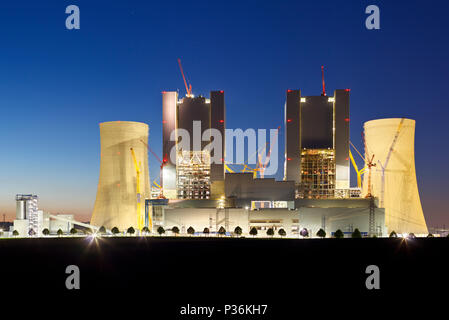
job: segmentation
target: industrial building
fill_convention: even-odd
[[[14,221],[14,229],[22,235],[35,235],[40,236],[43,228],[43,212],[38,209],[38,196],[30,194],[17,194],[16,197],[16,218]]]
[[[202,96],[194,96],[190,93],[180,99],[177,92],[162,92],[163,118],[163,156],[164,162],[162,172],[162,185],[164,197],[171,199],[214,199],[224,194],[224,180],[225,170],[224,166],[225,138],[225,129],[226,125],[224,91],[212,91],[209,99]],[[207,150],[207,146],[213,139],[221,138],[221,150]],[[214,130],[218,134],[214,135]]]
[[[222,226],[228,234],[233,234],[236,227],[241,227],[243,235],[249,235],[251,228],[256,228],[259,236],[266,236],[266,231],[271,228],[277,234],[281,228],[286,232],[286,237],[299,237],[301,230],[307,230],[310,236],[314,236],[319,229],[325,230],[330,237],[338,228],[349,236],[357,227],[365,235],[369,234],[370,199],[360,198],[351,198],[347,199],[298,199],[290,203],[279,201],[279,207],[252,208],[248,206],[243,207],[237,206],[233,202],[228,200],[224,202],[208,200],[181,200],[166,202],[158,206],[159,212],[159,219],[153,221],[156,228],[160,226],[169,230],[175,226],[184,234],[188,228],[192,227],[197,233],[202,234],[203,228],[208,228],[211,234],[217,233]],[[385,210],[375,207],[375,214],[376,228],[375,235],[380,236],[387,236],[384,214]]]
[[[296,182],[296,197],[301,198],[308,198],[323,199],[349,196],[350,182],[349,145],[349,131],[350,127],[349,108],[349,89],[334,90],[334,96],[327,96],[323,88],[323,94],[319,96],[301,96],[301,90],[288,90],[285,106],[285,151],[284,180]]]
[[[180,99],[177,92],[162,92],[163,118],[163,160],[161,164],[161,187],[157,197],[149,197],[147,187],[135,188],[135,181],[148,178],[148,174],[139,179],[127,149],[139,150],[139,158],[147,162],[145,150],[139,140],[147,140],[147,130],[144,124],[139,124],[140,129],[124,139],[124,131],[135,130],[118,122],[106,127],[101,125],[102,155],[99,189],[91,224],[123,228],[134,225],[142,209],[138,209],[140,199],[145,199],[145,225],[155,230],[160,226],[169,230],[176,226],[183,234],[190,226],[200,233],[206,227],[212,234],[222,227],[231,234],[238,225],[246,235],[254,227],[263,235],[267,229],[284,230],[287,236],[297,237],[303,229],[312,236],[321,228],[329,235],[339,229],[348,235],[358,228],[365,235],[387,236],[390,231],[427,233],[418,194],[413,157],[414,121],[401,120],[402,130],[398,140],[392,128],[398,125],[398,120],[375,120],[374,124],[387,123],[382,125],[365,124],[366,143],[377,155],[378,159],[391,169],[397,163],[407,164],[402,171],[395,168],[394,175],[384,168],[380,175],[372,170],[367,152],[364,158],[364,168],[356,171],[359,179],[357,188],[350,188],[350,157],[356,168],[350,149],[349,89],[334,90],[333,96],[327,96],[323,82],[323,93],[319,96],[301,96],[301,90],[288,90],[285,105],[285,156],[284,181],[277,181],[272,178],[259,178],[251,172],[228,172],[223,161],[213,162],[214,152],[205,148],[215,137],[211,132],[215,129],[222,137],[220,160],[224,159],[225,141],[225,107],[223,91],[212,91],[209,98],[194,96],[186,85],[187,95]],[[390,139],[396,145],[393,156],[383,147]],[[361,173],[365,178],[362,198]],[[122,186],[127,186],[125,197]],[[110,190],[122,192],[113,195]],[[126,216],[126,220],[116,219]]]
[[[365,235],[386,236],[390,231],[422,233],[427,232],[418,193],[414,163],[414,121],[406,119],[386,119],[367,122],[364,127],[366,139],[364,167],[359,171],[350,150],[349,89],[337,89],[331,97],[326,94],[323,75],[323,93],[319,96],[303,96],[301,90],[287,90],[285,105],[285,157],[283,182],[257,174],[261,160],[254,169],[246,165],[242,172],[227,170],[228,164],[224,164],[226,145],[225,136],[226,120],[225,96],[223,91],[211,91],[209,98],[200,95],[194,96],[183,74],[187,94],[180,98],[177,91],[163,91],[162,96],[162,153],[160,183],[153,193],[149,178],[148,155],[149,151],[158,158],[148,144],[149,126],[144,123],[128,121],[116,121],[100,123],[100,172],[96,199],[89,226],[73,220],[72,216],[54,216],[37,210],[37,197],[32,195],[17,195],[17,218],[14,223],[14,229],[20,229],[23,234],[40,233],[45,226],[52,230],[63,228],[67,229],[77,225],[97,230],[103,225],[108,231],[115,227],[122,231],[133,226],[138,232],[147,226],[154,233],[159,226],[169,230],[176,226],[183,234],[190,226],[200,233],[206,227],[212,234],[223,228],[230,234],[237,226],[247,235],[253,227],[263,236],[268,229],[285,231],[286,236],[296,237],[305,230],[313,237],[320,228],[330,236],[338,229],[349,234],[357,228]],[[358,177],[357,188],[350,188],[350,158]],[[375,155],[379,165],[375,166],[371,153]],[[362,194],[361,177],[364,173]]]
[[[283,229],[288,237],[296,237],[305,231],[313,237],[320,228],[330,236],[338,229],[349,235],[357,228],[365,235],[387,236],[389,232],[427,234],[427,229],[419,197],[414,160],[414,143],[415,121],[408,119],[380,119],[364,123],[365,156],[356,150],[365,164],[360,171],[351,153],[350,130],[350,89],[336,89],[330,97],[325,90],[323,66],[323,90],[320,96],[305,96],[300,89],[287,90],[284,109],[285,143],[284,179],[264,178],[260,157],[255,169],[245,164],[242,172],[232,171],[225,162],[226,138],[226,119],[225,96],[223,91],[211,91],[208,99],[202,95],[194,96],[180,65],[186,88],[186,96],[180,97],[177,91],[162,91],[162,160],[153,152],[148,144],[149,127],[146,123],[127,121],[100,122],[100,172],[96,198],[90,225],[73,221],[73,216],[53,216],[37,210],[37,195],[17,195],[17,216],[13,227],[24,235],[40,235],[44,228],[69,230],[74,224],[97,230],[103,225],[108,231],[115,227],[122,231],[132,227],[140,232],[145,227],[154,232],[159,227],[170,229],[177,226],[183,234],[190,226],[200,233],[206,227],[212,234],[223,228],[230,234],[237,226],[247,235],[253,227],[263,236],[269,228],[276,232]],[[150,151],[160,162],[160,184],[154,183],[157,188],[152,189],[149,177],[148,155]],[[350,160],[357,174],[357,188],[350,187]]]
[[[60,230],[65,233],[69,233],[70,229],[73,228],[74,216],[70,214],[53,215],[38,209],[38,196],[31,194],[16,194],[16,218],[13,223],[12,230],[9,231],[17,231],[18,235],[22,237],[32,236],[33,237],[39,237],[43,235],[42,231],[47,228],[51,234],[56,234],[58,230]]]
[[[182,153],[171,136],[173,131],[185,128],[193,138],[193,121],[201,121],[201,130],[216,128],[224,132],[225,117],[224,96],[220,96],[218,108],[215,103],[217,95],[223,92],[212,92],[210,101],[203,97],[194,98],[189,95],[180,100],[176,92],[163,92],[163,147],[165,160],[173,147],[176,152],[177,158],[164,165],[163,184],[164,194],[170,199],[158,199],[147,201],[146,212],[152,212],[155,227],[161,226],[169,229],[176,226],[183,234],[190,227],[201,233],[204,228],[208,228],[211,233],[216,233],[222,227],[230,234],[238,225],[246,235],[254,227],[263,236],[270,227],[276,232],[282,228],[289,237],[297,237],[305,228],[312,237],[321,227],[329,236],[338,229],[350,234],[357,227],[364,235],[373,234],[384,237],[388,231],[385,224],[385,210],[378,207],[378,202],[371,199],[360,198],[360,189],[350,189],[349,136],[349,89],[336,90],[333,96],[327,96],[323,87],[323,94],[319,96],[301,96],[301,90],[288,90],[285,106],[285,170],[284,181],[276,181],[272,178],[258,178],[250,172],[226,172],[222,165],[216,167],[215,175],[210,175],[211,186],[216,181],[223,182],[223,189],[216,193],[202,194],[202,190],[210,190],[204,183],[196,182],[197,190],[194,194],[191,189],[186,190],[183,182],[186,178],[186,168],[178,159]],[[210,170],[206,164],[201,170],[201,177]],[[198,166],[190,166],[189,170],[196,170]]]
[[[147,144],[148,138],[148,126],[142,123],[117,121],[100,124],[101,152],[99,184],[91,224],[108,228],[118,227],[121,231],[131,226],[140,230],[144,225],[153,230],[160,225],[166,228],[177,226],[181,231],[191,226],[198,230],[208,227],[213,231],[223,226],[228,232],[239,225],[245,233],[253,227],[263,230],[267,228],[284,229],[288,235],[297,235],[301,229],[308,228],[312,233],[323,227],[330,235],[336,227],[346,229],[357,228],[366,233],[385,235],[384,210],[378,207],[373,199],[350,199],[360,196],[360,190],[352,194],[349,183],[349,89],[336,90],[333,96],[326,96],[323,79],[323,92],[321,96],[302,96],[300,90],[288,90],[285,106],[285,170],[284,181],[262,178],[247,172],[226,172],[225,157],[226,143],[225,139],[226,117],[224,91],[211,91],[209,98],[193,95],[184,75],[180,61],[180,66],[186,88],[186,95],[180,98],[177,91],[162,91],[162,155],[159,191],[150,192],[148,168],[148,151],[154,153]],[[217,139],[221,139],[218,150],[206,148]]]

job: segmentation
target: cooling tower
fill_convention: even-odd
[[[121,232],[132,226],[137,230],[138,226],[138,209],[144,210],[145,199],[150,197],[150,191],[148,165],[148,152],[147,147],[149,127],[145,123],[122,121],[100,123],[101,153],[99,182],[95,204],[90,224],[97,226],[105,226],[108,230],[117,226]],[[133,149],[139,170],[139,179],[136,169],[131,148]],[[140,179],[140,197],[138,193],[137,183]],[[140,205],[137,204],[140,199]]]
[[[419,196],[415,168],[414,147],[415,121],[410,119],[392,118],[368,121],[364,124],[364,128],[366,144],[365,157],[374,155],[373,163],[377,165],[371,169],[371,184],[373,196],[379,198],[379,206],[385,208],[385,223],[389,232],[424,234],[428,233]],[[367,195],[368,179],[368,168],[364,173],[363,194]]]

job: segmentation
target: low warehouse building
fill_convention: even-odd
[[[211,233],[215,233],[222,227],[231,234],[238,225],[242,230],[242,234],[247,236],[253,227],[257,229],[259,236],[265,236],[268,229],[273,228],[275,235],[283,228],[287,237],[299,237],[301,230],[306,229],[310,236],[315,236],[318,230],[322,228],[330,236],[339,229],[349,236],[357,227],[363,235],[368,235],[369,229],[369,199],[340,199],[318,200],[296,201],[297,209],[279,208],[266,208],[251,210],[247,207],[243,208],[219,208],[213,207],[213,202],[209,202],[210,207],[201,207],[195,206],[189,201],[179,201],[175,204],[171,204],[163,208],[163,220],[158,224],[167,229],[177,226],[181,233],[186,233],[189,227],[193,227],[196,232],[202,232],[204,228],[208,228]],[[375,223],[377,236],[386,236],[388,231],[385,226],[385,209],[374,207]],[[156,228],[159,226],[155,223]]]

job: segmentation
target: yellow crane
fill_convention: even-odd
[[[141,140],[140,140],[153,155],[159,162],[160,164],[160,170],[159,177],[160,185],[156,183],[156,178],[153,182],[153,184],[157,186],[159,190],[159,194],[157,198],[160,199],[165,199],[165,197],[163,191],[163,169],[164,165],[166,165],[168,161],[167,154],[164,156],[162,162],[160,159],[157,155],[149,146],[145,141]]]
[[[135,153],[133,148],[130,148],[136,172],[136,188],[137,210],[137,223],[139,231],[141,231],[144,225],[144,218],[142,202],[142,197],[140,187],[140,172],[141,174],[140,166],[140,162],[138,163],[136,158]],[[151,218],[149,218],[149,227],[151,231]]]
[[[272,146],[270,142],[270,148],[267,155],[266,160],[265,158],[265,163],[261,163],[261,158],[259,153],[259,161],[258,166],[259,164],[260,177],[263,178],[264,178],[265,169],[270,161],[271,154],[272,150]],[[276,130],[275,140],[274,144],[276,144],[278,136],[279,130],[280,130],[280,126],[278,126],[278,127]],[[268,145],[268,143],[267,143],[264,148],[263,152],[265,152],[265,150]],[[257,171],[257,166],[256,169]],[[257,176],[257,173],[256,174]]]
[[[357,185],[359,189],[360,187],[361,189],[362,185],[361,175],[365,173],[366,166],[359,170],[351,151],[352,150],[349,150],[349,154],[351,162],[356,172],[357,176]],[[364,162],[365,160],[364,158],[352,143],[350,140],[350,145],[352,146],[362,159]]]
[[[250,167],[246,164],[235,164],[238,165],[242,165],[244,166],[242,170],[239,172],[243,173],[248,172],[252,172],[253,174],[253,178],[256,179],[257,177],[257,173],[260,169],[256,167],[256,169],[254,169]],[[228,164],[224,164],[226,172],[232,173],[236,173],[235,172]]]
[[[234,173],[236,172],[230,168],[227,164],[224,164],[224,166],[227,172]]]
[[[255,168],[250,167],[249,165],[245,163],[241,164],[233,164],[236,165],[243,166],[243,169],[239,172],[243,173],[248,172],[252,172],[253,174],[253,179],[257,179],[257,173],[260,172],[259,174],[263,179],[263,170],[265,169],[262,162],[260,155],[263,151],[264,152],[268,144],[269,143],[267,143],[254,152],[251,156],[248,157],[248,159],[252,159],[252,157],[257,156],[258,160]],[[224,164],[226,172],[233,173],[236,171],[232,169],[227,163]],[[268,156],[268,160],[271,152],[271,149]]]

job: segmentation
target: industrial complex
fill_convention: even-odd
[[[53,233],[60,229],[67,233],[74,225],[97,230],[102,227],[109,231],[115,227],[123,231],[132,226],[138,233],[144,229],[155,234],[160,227],[170,231],[175,227],[182,235],[193,229],[197,233],[218,233],[232,235],[238,226],[242,235],[266,236],[269,229],[278,234],[281,229],[286,237],[314,236],[322,228],[330,238],[338,229],[348,236],[357,228],[364,236],[387,237],[390,232],[428,234],[420,201],[415,174],[414,151],[415,120],[401,118],[372,120],[364,124],[365,152],[359,152],[350,141],[350,89],[337,89],[330,96],[325,91],[324,76],[322,94],[318,96],[303,95],[302,90],[286,90],[284,114],[285,145],[284,178],[281,182],[263,175],[272,149],[259,151],[257,164],[229,162],[226,156],[226,108],[224,91],[211,91],[209,97],[195,96],[183,73],[186,95],[182,97],[175,91],[162,93],[162,155],[155,154],[148,142],[149,126],[144,123],[124,121],[105,122],[100,124],[100,172],[96,199],[90,224],[79,223],[70,216],[46,214],[38,209],[36,195],[17,195],[17,212],[13,227],[20,235],[41,236],[44,228]],[[149,153],[160,161],[160,174],[151,185],[148,164]],[[350,166],[357,173],[357,185],[350,187]],[[356,156],[364,162],[363,168],[357,167]],[[268,160],[260,161],[262,151]],[[210,148],[215,142],[218,147]]]

